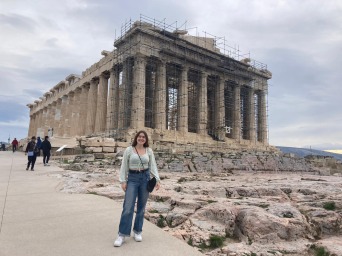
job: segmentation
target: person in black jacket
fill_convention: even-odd
[[[31,139],[31,140],[27,145],[25,152],[25,156],[27,153],[28,157],[28,161],[26,170],[29,170],[30,164],[31,166],[31,171],[34,171],[34,167],[36,160],[37,154],[39,150],[36,144],[36,138],[34,135]]]
[[[45,138],[43,142],[41,144],[40,148],[43,152],[43,160],[44,166],[49,166],[48,162],[50,157],[51,145],[51,143],[49,141],[49,137],[47,136],[45,136]]]

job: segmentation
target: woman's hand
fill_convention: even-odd
[[[155,187],[157,189],[155,190],[159,190],[160,186],[160,183],[158,182]]]
[[[122,182],[124,183],[121,183],[121,187],[124,192],[126,192],[127,187],[127,183],[126,182]]]

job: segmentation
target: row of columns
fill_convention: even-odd
[[[125,60],[121,66],[116,66],[109,72],[102,73],[99,77],[95,77],[75,90],[70,92],[47,106],[31,115],[29,130],[29,135],[51,135],[63,137],[97,134],[114,129],[127,128],[124,122],[127,100],[131,100],[131,110],[129,114],[129,127],[139,129],[145,127],[145,103],[146,59],[138,55],[134,60],[134,65],[132,71],[129,70],[129,62]],[[153,109],[154,115],[154,121],[153,128],[161,130],[166,129],[166,102],[167,82],[166,65],[165,61],[159,61],[156,70],[156,79]],[[261,92],[257,111],[254,103],[254,91],[250,90],[248,100],[250,115],[247,119],[250,127],[248,138],[255,141],[256,135],[261,142],[267,142],[266,103],[265,92]],[[177,131],[184,133],[188,132],[188,67],[183,67],[180,73],[180,79],[178,99]],[[208,118],[207,114],[208,110],[208,79],[209,73],[203,71],[200,76],[199,91],[197,132],[203,135],[207,134]],[[215,90],[214,121],[215,127],[223,127],[225,118],[225,104],[224,100],[225,78],[220,76]],[[235,86],[233,91],[234,105],[232,135],[233,139],[240,140],[241,134],[240,86]],[[132,82],[132,99],[123,99],[124,95],[122,90],[127,90],[129,82]],[[225,132],[221,129],[218,135],[219,139],[225,137]],[[258,120],[256,124],[254,115],[258,111]],[[119,86],[120,74],[122,69],[122,82]],[[132,79],[131,79],[128,72],[132,72]],[[256,134],[256,125],[258,126],[258,134]],[[110,77],[110,85],[107,84]]]

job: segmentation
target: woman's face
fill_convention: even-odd
[[[144,145],[145,141],[146,143],[146,138],[144,134],[145,133],[140,133],[137,138],[137,143],[140,145]]]

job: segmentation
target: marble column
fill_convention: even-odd
[[[36,136],[37,137],[38,128],[39,116],[39,112],[37,111],[35,112],[34,127],[32,136]]]
[[[131,115],[131,122],[130,127],[134,129],[140,129],[144,127],[145,123],[145,87],[146,65],[146,61],[144,57],[140,56],[136,56],[135,61],[134,59],[133,78],[132,106]]]
[[[39,111],[38,127],[37,132],[37,137],[40,136],[38,137],[42,137],[42,135],[44,131],[44,126],[43,119],[44,121],[43,114],[44,116],[44,111],[45,110],[41,109]]]
[[[207,105],[207,83],[208,73],[203,71],[201,73],[200,87],[199,92],[198,112],[199,111],[198,115],[197,133],[204,135],[208,134],[207,127],[207,116],[208,112]]]
[[[88,94],[87,119],[86,131],[86,135],[90,135],[94,133],[95,124],[96,118],[97,95],[98,78],[93,78],[90,82],[90,86]]]
[[[118,91],[119,89],[118,96],[119,103],[118,116],[118,129],[127,128],[128,123],[129,123],[127,118],[129,109],[129,101],[127,93],[130,74],[130,69],[129,60],[127,59],[123,61],[122,66],[122,83],[123,84],[119,85]]]
[[[234,88],[233,96],[234,98],[234,104],[233,123],[233,133],[232,138],[233,138],[238,141],[240,141],[241,135],[241,102],[240,96],[241,88],[239,84],[237,84]]]
[[[54,130],[56,126],[56,123],[55,118],[56,114],[57,102],[55,101],[56,102],[52,102],[51,105],[50,123],[50,135],[48,136],[53,136],[54,134]]]
[[[154,121],[154,125],[155,129],[164,130],[166,129],[166,64],[164,61],[160,61],[157,65],[156,76],[156,86],[154,102],[154,110],[153,108],[155,118]]]
[[[61,112],[62,106],[62,98],[58,98],[56,103],[56,107],[54,123],[54,135],[57,136],[61,136],[61,131],[60,127],[62,119],[62,114],[61,116],[62,110]]]
[[[248,133],[248,138],[254,145],[256,137],[255,118],[255,105],[254,94],[254,90],[253,88],[249,88],[248,93],[248,100],[247,104],[249,105],[249,112],[247,117]]]
[[[78,127],[77,132],[78,135],[82,136],[86,135],[87,118],[88,108],[88,95],[90,87],[90,83],[86,83],[82,85],[80,101],[80,119],[79,117],[80,122],[77,127]]]
[[[59,136],[62,137],[64,136],[66,127],[67,126],[67,122],[68,104],[68,95],[64,95],[63,97],[62,95],[61,112],[59,126]]]
[[[31,135],[33,123],[32,120],[33,122],[33,116],[31,113],[30,116],[29,126],[28,133],[28,137],[32,136]]]
[[[48,132],[49,122],[50,107],[49,106],[45,106],[47,107],[44,107],[43,112],[43,131],[42,129],[43,136],[42,138],[47,135]]]
[[[109,78],[108,74],[101,74],[99,78],[98,91],[97,97],[96,118],[94,130],[95,133],[101,133],[105,132],[106,128],[107,114],[107,107],[108,87],[108,78]]]
[[[258,114],[258,135],[259,141],[260,141],[265,144],[269,143],[268,142],[267,135],[267,118],[266,99],[266,93],[263,89],[259,94]]]
[[[219,77],[218,82],[216,85],[215,94],[215,125],[216,135],[218,140],[223,141],[225,140],[225,127],[224,129],[225,123],[225,116],[224,95],[224,89],[225,81],[224,77]]]
[[[181,132],[188,132],[188,67],[183,67],[181,73],[181,80],[179,88],[178,99],[178,116],[177,114],[178,119],[177,126],[177,130]]]
[[[80,125],[80,120],[81,102],[81,95],[82,91],[79,87],[75,89],[74,94],[74,98],[73,111],[71,120],[70,124],[71,128],[70,132],[70,136],[74,136],[79,135],[78,132],[79,129],[78,128],[81,124]]]
[[[119,98],[119,68],[120,67],[116,66],[110,71],[110,82],[109,89],[108,102],[107,107],[108,105],[107,112],[107,125],[106,130],[109,131],[117,128],[118,126],[118,118]]]
[[[30,122],[29,131],[28,135],[30,139],[35,133],[34,132],[35,126],[34,128],[35,124],[35,116],[36,116],[35,114],[31,114],[30,117]]]
[[[68,101],[66,102],[66,106],[65,121],[64,132],[63,137],[70,137],[71,125],[71,121],[73,116],[74,110],[74,92],[72,91],[70,92],[69,92],[67,96],[68,96]]]

